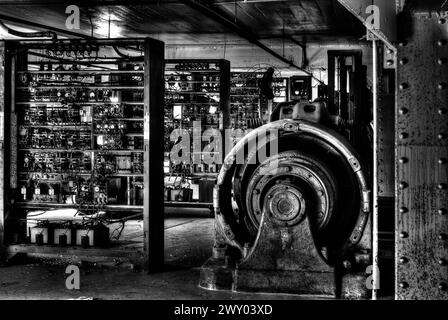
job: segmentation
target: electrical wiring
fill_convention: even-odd
[[[113,46],[114,51],[115,51],[120,58],[123,58],[128,59],[132,61],[133,60],[141,60],[143,57],[143,55],[137,56],[131,56],[124,54],[121,52],[119,50],[116,46]]]
[[[121,226],[119,226],[112,231],[110,235],[110,239],[119,240],[123,231],[125,227],[126,222],[124,220],[122,223],[121,221]],[[114,235],[117,230],[119,230],[117,235]]]

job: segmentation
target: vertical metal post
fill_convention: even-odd
[[[5,170],[4,161],[4,121],[5,99],[5,57],[6,53],[4,41],[0,41],[0,260],[3,256],[4,240],[4,225],[5,221],[4,194],[4,183],[3,178]]]
[[[223,115],[223,130],[230,128],[230,85],[231,79],[230,66],[230,62],[227,60],[221,60],[220,65],[220,110]]]
[[[340,116],[344,119],[348,119],[348,106],[347,79],[347,75],[346,56],[342,56],[338,58],[339,81],[339,104]]]
[[[145,42],[145,65],[144,114],[144,207],[143,215],[144,223],[144,267],[149,272],[156,272],[163,270],[164,260],[164,181],[163,163],[164,155],[163,151],[164,137],[164,43],[153,39],[147,39]]]
[[[332,52],[328,52],[328,109],[331,115],[337,115],[337,112],[335,106],[335,56]]]
[[[373,116],[373,186],[373,197],[372,234],[372,255],[373,267],[372,274],[373,280],[372,297],[373,301],[377,299],[377,289],[379,285],[378,281],[379,277],[378,258],[378,158],[377,154],[378,148],[378,99],[379,92],[378,87],[378,70],[379,66],[378,55],[378,40],[373,40]]]

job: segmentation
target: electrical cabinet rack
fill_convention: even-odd
[[[249,72],[241,71],[241,72],[231,72],[230,115],[230,126],[233,130],[238,129],[244,132],[248,130],[253,129],[263,124],[267,123],[268,119],[267,114],[267,99],[261,95],[260,88],[260,82],[263,76],[263,72]],[[275,96],[273,102],[276,103],[288,101],[289,78],[277,77],[273,79],[272,87]]]
[[[160,191],[163,180],[163,142],[163,83],[164,43],[149,38],[122,40],[71,40],[6,42],[9,54],[3,56],[10,68],[5,75],[10,78],[3,88],[5,94],[4,115],[5,119],[4,134],[5,142],[4,161],[1,169],[4,176],[4,186],[7,196],[0,223],[5,225],[5,233],[0,232],[0,245],[7,244],[8,253],[70,252],[73,248],[63,248],[49,239],[43,243],[31,239],[30,225],[27,216],[30,210],[76,209],[91,226],[100,212],[103,221],[123,221],[131,216],[143,216],[144,226],[140,243],[135,244],[136,249],[130,253],[118,249],[119,242],[114,242],[101,255],[127,255],[144,257],[142,263],[149,269],[156,269],[163,264],[163,202],[158,200],[164,195]],[[72,231],[63,220],[60,227]],[[49,221],[38,221],[37,225],[43,225]]]
[[[213,196],[213,187],[224,157],[224,139],[210,147],[215,138],[207,139],[206,134],[220,134],[223,138],[225,129],[229,127],[230,62],[225,60],[209,60],[195,59],[193,60],[167,60],[165,64],[165,184],[165,200],[167,206],[186,207],[190,206],[212,208]],[[212,163],[203,159],[208,156],[216,156],[217,161]],[[180,155],[176,148],[179,143],[185,143]],[[189,138],[182,135],[186,134]]]

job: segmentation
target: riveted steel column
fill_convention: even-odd
[[[448,299],[447,283],[448,277],[446,262],[448,258],[448,217],[447,213],[448,201],[447,174],[448,118],[447,114],[448,102],[448,23],[438,13],[407,12],[409,25],[402,25],[404,35],[399,45],[397,55],[398,62],[397,73],[396,150],[396,299]]]
[[[5,96],[5,46],[5,42],[0,40],[0,148],[0,211],[0,260],[3,256],[4,240],[4,224],[5,220],[4,201],[4,185],[3,181],[4,171],[4,122]]]

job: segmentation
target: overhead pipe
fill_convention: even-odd
[[[4,29],[10,34],[17,37],[26,38],[52,38],[53,42],[57,40],[57,35],[56,33],[52,31],[32,32],[23,32],[15,30],[7,26],[0,20],[0,26]]]
[[[46,32],[51,32],[57,34],[63,34],[69,36],[73,36],[86,39],[94,39],[94,38],[86,35],[62,29],[57,28],[50,26],[37,23],[31,21],[25,20],[19,18],[11,17],[6,15],[0,14],[0,20],[5,21],[7,21],[24,25],[36,28],[50,30]]]
[[[121,52],[119,50],[117,46],[113,46],[113,48],[116,53],[119,57],[127,59],[133,61],[138,61],[142,60],[143,56],[132,56],[124,54]]]

